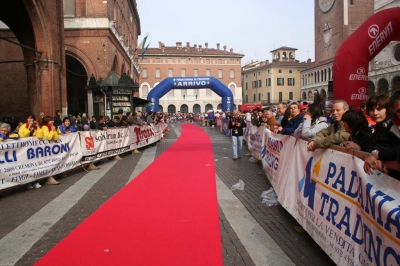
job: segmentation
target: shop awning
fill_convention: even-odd
[[[150,101],[137,97],[133,97],[133,105],[136,107],[146,107],[150,102]]]

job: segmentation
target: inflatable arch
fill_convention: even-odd
[[[152,111],[157,112],[159,108],[159,99],[168,92],[172,89],[196,89],[209,88],[215,92],[218,95],[222,97],[222,110],[227,111],[233,111],[233,96],[232,91],[216,78],[207,76],[201,77],[173,77],[167,78],[162,81],[150,91],[146,99],[151,102],[149,106],[145,107],[147,112]]]
[[[392,41],[400,41],[400,7],[383,10],[373,15],[368,19],[342,43],[335,55],[333,65],[333,96],[334,100],[341,99],[345,100],[351,105],[358,109],[361,102],[368,99],[368,63],[388,44]]]

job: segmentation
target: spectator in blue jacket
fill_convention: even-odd
[[[294,132],[303,121],[304,114],[300,113],[300,111],[299,106],[297,102],[293,102],[289,105],[290,115],[288,119],[289,120],[285,127],[279,127],[279,130],[281,134],[286,135],[290,135],[294,133]]]

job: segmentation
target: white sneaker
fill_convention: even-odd
[[[31,183],[27,185],[27,188],[28,190],[33,189],[33,185]]]
[[[35,188],[41,188],[41,186],[37,181],[34,185]]]

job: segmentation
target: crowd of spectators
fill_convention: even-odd
[[[6,118],[0,126],[0,141],[34,136],[40,139],[57,140],[59,135],[88,130],[104,130],[115,127],[126,127],[132,125],[143,125],[162,122],[173,123],[177,122],[192,123],[197,120],[202,126],[221,127],[221,120],[225,118],[229,120],[228,127],[231,131],[234,151],[233,160],[240,159],[243,133],[246,122],[258,127],[264,126],[275,133],[308,139],[307,151],[313,152],[317,149],[325,149],[333,145],[341,145],[346,151],[357,150],[372,153],[365,161],[364,170],[367,174],[372,174],[374,169],[386,172],[400,180],[400,172],[393,170],[387,169],[385,161],[396,161],[400,164],[400,91],[394,91],[391,97],[383,93],[374,94],[365,102],[361,103],[359,110],[350,110],[349,106],[345,100],[335,100],[331,109],[325,108],[319,103],[296,102],[286,103],[282,102],[275,106],[241,112],[228,112],[211,110],[201,113],[156,113],[150,112],[144,115],[141,111],[124,113],[120,112],[112,119],[108,116],[91,117],[85,113],[75,116],[69,115],[61,119],[61,113],[58,109],[54,117],[46,116],[42,111],[38,118],[33,114],[28,115],[24,122],[18,122],[11,118]]]
[[[0,141],[6,141],[10,139],[16,140],[22,138],[31,137],[35,137],[39,139],[46,139],[50,141],[55,141],[59,139],[59,135],[74,133],[79,131],[96,130],[107,130],[108,128],[121,127],[127,127],[131,125],[146,125],[151,123],[168,122],[168,115],[163,113],[150,113],[144,116],[143,117],[140,111],[131,113],[130,111],[125,114],[121,112],[112,119],[108,116],[91,117],[85,113],[74,116],[70,114],[68,116],[62,117],[60,110],[57,110],[54,116],[45,115],[42,111],[37,118],[34,114],[27,115],[24,121],[18,122],[14,118],[10,117],[3,118],[3,122],[0,123]],[[35,188],[39,188],[42,186],[37,182],[28,185],[28,189]],[[140,152],[134,149],[134,153],[140,153]]]
[[[386,173],[395,178],[400,180],[400,172],[395,169],[387,169],[386,161],[397,161],[400,165],[400,90],[394,92],[390,97],[383,93],[374,94],[365,102],[361,103],[359,110],[354,110],[343,100],[334,101],[331,109],[325,108],[319,103],[305,103],[296,102],[286,103],[282,102],[275,106],[241,112],[236,115],[245,121],[257,127],[263,126],[275,133],[293,136],[297,138],[302,138],[308,141],[307,149],[310,153],[318,149],[325,149],[333,145],[343,146],[345,151],[355,150],[370,153],[364,163],[364,171],[368,174],[372,174],[375,169]],[[233,116],[223,113],[224,117],[229,118],[228,126],[231,130],[233,147],[233,160],[240,158],[241,147],[237,144],[239,140],[236,131],[242,121],[237,122],[235,112]],[[213,121],[209,125],[213,127]]]

